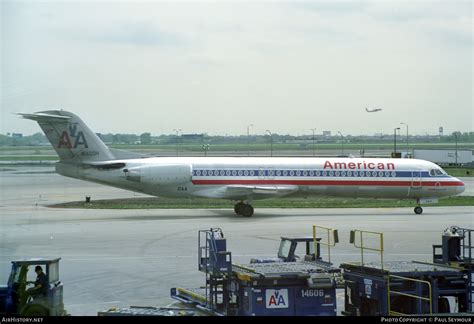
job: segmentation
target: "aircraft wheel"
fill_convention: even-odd
[[[254,208],[250,205],[248,204],[244,204],[242,207],[241,211],[242,211],[241,215],[245,217],[250,217],[252,216],[254,212]]]
[[[422,207],[418,206],[414,208],[415,215],[416,214],[422,214],[423,210]]]
[[[234,205],[234,212],[239,215],[243,214],[242,213],[242,211],[244,204],[242,202],[240,202]]]
[[[34,304],[27,304],[22,310],[20,313],[22,316],[39,316],[43,317],[45,316],[49,316],[49,312],[47,308],[43,307],[42,305]]]

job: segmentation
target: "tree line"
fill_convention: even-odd
[[[267,143],[271,140],[269,134],[261,135],[256,135],[222,136],[221,135],[213,136],[202,134],[202,136],[188,136],[184,137],[175,135],[177,134],[153,136],[148,131],[139,135],[135,134],[97,134],[106,144],[149,145],[163,145],[180,143],[181,144],[246,144],[250,142],[254,144]],[[336,135],[325,137],[317,134],[314,138],[316,144],[343,142],[356,144],[361,143],[391,143],[393,140],[393,135],[386,135],[378,136],[366,136],[368,135],[354,136],[348,135],[343,137]],[[409,136],[410,143],[456,143],[474,143],[474,132],[455,132],[450,135],[441,136],[435,135],[419,135]],[[29,146],[50,145],[44,134],[39,132],[32,135],[19,137],[0,134],[0,146]],[[272,134],[272,139],[274,143],[294,143],[311,144],[313,140],[313,135],[302,135],[298,136],[290,135]],[[403,142],[406,137],[402,134],[398,136],[399,141]]]

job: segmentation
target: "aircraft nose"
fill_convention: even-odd
[[[456,194],[458,194],[458,195],[464,192],[465,190],[465,186],[464,182],[458,179],[457,179],[459,184],[456,187]]]

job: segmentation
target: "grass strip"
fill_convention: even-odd
[[[48,206],[54,208],[72,208],[95,209],[192,209],[199,208],[206,209],[233,208],[233,202],[228,200],[197,198],[152,198],[109,199],[111,200],[93,200],[89,203],[81,201],[62,203]],[[253,202],[252,205],[256,208],[354,208],[413,207],[417,204],[412,200],[367,199],[363,198],[319,198],[286,198],[259,200]],[[425,206],[474,206],[474,196],[456,196],[447,198],[440,199],[437,204],[431,204]]]

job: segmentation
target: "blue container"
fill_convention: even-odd
[[[336,293],[334,288],[321,289],[309,288],[306,286],[274,286],[270,287],[242,287],[240,294],[239,313],[240,316],[336,316]]]

